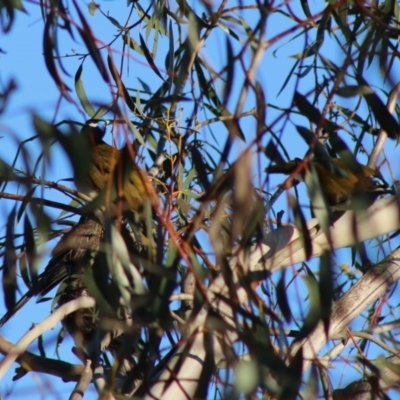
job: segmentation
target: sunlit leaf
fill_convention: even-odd
[[[88,10],[90,15],[94,16],[97,9],[97,6],[95,2],[91,1],[88,5]]]

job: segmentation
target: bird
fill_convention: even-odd
[[[152,190],[151,183],[147,175],[137,164],[132,161],[131,153],[132,145],[127,145],[121,149],[117,149],[104,141],[105,127],[100,127],[101,120],[91,119],[86,121],[80,133],[87,139],[89,151],[90,163],[89,169],[84,176],[79,176],[75,179],[78,190],[88,194],[98,193],[104,191],[113,197],[113,200],[123,199],[125,205],[124,208],[140,214],[144,212],[145,204],[149,197]],[[106,201],[111,200],[106,197]]]
[[[119,150],[103,141],[106,124],[102,125],[103,120],[95,119],[88,119],[81,130],[81,134],[87,141],[90,154],[90,165],[88,171],[75,179],[78,190],[88,194],[92,197],[96,195],[111,209],[112,215],[122,217],[129,223],[136,238],[138,247],[142,249],[141,254],[144,259],[149,259],[154,263],[157,259],[157,247],[153,237],[148,237],[150,229],[147,228],[149,219],[147,218],[149,209],[146,204],[154,190],[148,175],[132,159],[133,146],[128,144]]]
[[[94,216],[82,216],[77,224],[68,232],[62,237],[53,250],[51,259],[42,273],[37,278],[29,289],[15,305],[12,309],[8,310],[4,316],[0,319],[0,328],[22,308],[29,300],[35,296],[43,297],[54,288],[72,275],[76,269],[84,268],[88,263],[90,258],[99,251],[100,241],[104,232],[103,225]]]
[[[297,171],[300,179],[304,179],[306,172],[310,170],[310,162],[314,165],[321,189],[328,205],[334,210],[344,210],[356,207],[359,200],[364,200],[364,206],[370,206],[380,195],[391,192],[379,171],[357,162],[347,163],[340,158],[330,157],[330,161],[316,158],[310,161],[304,161],[297,158],[286,163],[272,165],[266,168],[266,173],[281,173],[289,175]]]
[[[125,333],[122,325],[132,319],[129,308],[120,306],[120,294],[109,278],[109,272],[107,267],[102,269],[101,265],[105,266],[107,262],[105,252],[107,248],[105,230],[101,221],[94,215],[81,217],[78,223],[69,231],[65,233],[52,251],[52,256],[45,269],[32,284],[31,288],[25,293],[12,309],[8,311],[0,320],[0,327],[7,323],[27,302],[35,296],[42,298],[59,284],[53,303],[57,308],[72,300],[91,295],[87,277],[91,280],[90,286],[97,285],[95,290],[99,290],[99,280],[107,281],[107,304],[102,304],[98,307],[81,309],[66,316],[62,322],[65,329],[73,338],[78,353],[85,358],[96,358],[105,350],[111,351],[115,360],[119,360],[122,375],[132,367],[132,352],[136,345],[138,337],[133,333]],[[110,317],[111,323],[104,329],[99,329],[99,318]],[[125,242],[133,248],[128,230],[123,229],[122,236]],[[92,269],[94,274],[88,274],[88,269]],[[118,319],[121,324],[113,320]]]

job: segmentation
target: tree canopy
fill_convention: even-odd
[[[42,397],[155,398],[190,398],[347,399],[388,398],[399,391],[398,254],[399,205],[397,196],[399,123],[397,101],[400,85],[398,48],[400,9],[397,1],[365,2],[330,1],[325,3],[260,1],[155,1],[101,2],[4,0],[0,3],[2,35],[0,89],[0,171],[2,314],[9,313],[0,333],[2,397],[10,397],[35,374],[30,384]],[[342,190],[354,175],[356,198],[349,207],[326,192],[337,183],[324,181],[338,177]],[[45,270],[55,272],[57,284],[47,281],[49,291],[37,291]],[[104,137],[98,143],[82,134],[91,123]],[[28,289],[35,298],[13,315],[18,301]],[[287,166],[293,160],[285,174],[272,174],[273,166]],[[92,194],[82,189],[90,175]],[[94,180],[93,163],[99,168]],[[95,153],[101,143],[104,153]]]

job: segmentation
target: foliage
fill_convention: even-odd
[[[346,322],[354,321],[354,332],[346,326],[335,328],[342,300],[370,273],[379,274],[374,266],[397,246],[397,226],[381,233],[388,234],[363,242],[356,234],[350,251],[336,251],[335,230],[328,212],[315,214],[328,243],[318,254],[313,243],[322,232],[306,223],[310,219],[309,200],[301,187],[291,188],[295,175],[273,177],[263,172],[267,166],[297,157],[309,159],[313,153],[341,157],[349,164],[369,158],[384,130],[390,142],[385,154],[379,149],[379,169],[391,185],[395,179],[395,157],[391,152],[400,132],[398,107],[387,105],[392,92],[397,97],[398,68],[399,6],[396,1],[370,3],[338,1],[314,4],[307,2],[202,2],[130,1],[117,15],[107,12],[107,3],[82,4],[74,1],[21,2],[2,0],[0,25],[4,36],[18,34],[17,17],[29,7],[29,18],[42,17],[43,62],[48,76],[57,89],[58,99],[51,118],[45,118],[33,100],[29,112],[33,135],[18,137],[18,148],[12,162],[4,154],[0,161],[1,197],[9,210],[0,244],[5,308],[12,309],[25,288],[32,288],[42,269],[44,251],[41,246],[69,230],[56,227],[91,213],[101,204],[76,191],[72,183],[60,184],[65,175],[53,177],[50,172],[62,153],[69,160],[75,181],[88,172],[88,148],[79,132],[83,122],[91,118],[112,120],[113,141],[135,143],[137,165],[152,172],[156,198],[149,201],[144,236],[155,236],[156,258],[142,250],[140,240],[131,243],[106,212],[103,217],[104,245],[91,259],[84,279],[85,289],[96,301],[97,311],[89,317],[100,332],[120,328],[130,344],[128,356],[102,354],[103,386],[96,381],[98,393],[146,395],[150,392],[161,398],[251,397],[291,399],[324,397],[347,398],[341,387],[351,381],[369,383],[362,389],[379,397],[391,389],[398,391],[398,345],[395,276],[383,289],[357,301],[362,308]],[[40,357],[21,356],[15,379],[23,379],[30,369],[82,383],[89,372],[48,356],[52,344],[39,338]],[[301,232],[296,245],[306,253],[302,263],[296,264],[289,251],[289,263],[282,254],[290,241],[289,230]],[[0,112],[6,118],[17,83],[11,78],[1,83]],[[320,331],[323,344],[309,356],[307,337]],[[3,338],[0,349],[4,355],[11,349]],[[276,58],[283,71],[269,69]],[[129,357],[130,367],[122,372],[123,359]],[[79,111],[79,123],[68,116]],[[4,131],[17,132],[19,127],[3,127]],[[340,382],[350,368],[355,374]],[[40,155],[32,151],[32,142],[40,148]],[[322,194],[317,178],[313,190]],[[160,369],[167,382],[157,381]],[[137,73],[145,65],[146,78]],[[6,324],[12,327],[19,315]],[[63,196],[54,200],[55,190]],[[318,262],[309,259],[319,254]],[[127,310],[129,318],[120,317]]]

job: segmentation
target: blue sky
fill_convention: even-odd
[[[11,78],[15,79],[18,87],[0,123],[0,157],[11,163],[19,140],[23,140],[35,135],[29,114],[33,111],[48,121],[59,122],[65,118],[83,122],[87,118],[81,110],[76,94],[72,92],[76,105],[63,101],[57,110],[58,92],[46,69],[42,55],[42,41],[43,23],[38,6],[26,3],[27,15],[19,12],[10,35],[2,35],[1,49],[6,53],[0,55],[0,79],[2,85]],[[301,39],[286,43],[284,39],[267,52],[256,75],[266,94],[266,101],[283,107],[289,107],[292,101],[294,79],[289,82],[286,91],[277,96],[294,61],[290,56],[298,53],[304,45]],[[58,379],[43,375],[29,374],[16,384],[10,381],[14,373],[12,368],[0,387],[2,395],[6,398],[23,398],[28,396],[32,399],[51,398],[63,399],[68,397],[74,384],[64,384]],[[25,333],[32,323],[42,320],[49,312],[50,302],[38,305],[31,302],[14,320],[3,328],[1,334],[14,341]],[[129,72],[125,81],[127,87],[140,88],[139,77],[153,89],[159,86],[160,80],[153,72],[143,57],[130,51]],[[86,92],[92,102],[101,102],[109,100],[109,88],[102,84],[97,70],[90,60],[86,60],[83,76]],[[217,28],[201,53],[217,72],[225,62],[226,33]],[[71,177],[72,173],[66,155],[56,145],[52,153],[50,166],[45,172],[46,179],[57,180]],[[106,42],[110,41],[116,31],[107,19],[98,12],[93,17],[89,15],[85,3],[80,2],[82,9],[92,28],[95,35]],[[290,125],[286,134],[287,150],[292,157],[302,157],[308,148]],[[124,0],[99,2],[103,11],[114,17],[123,25],[128,9]],[[81,40],[77,34],[75,42],[64,34],[59,34],[60,54],[69,54],[86,52]],[[278,15],[270,19],[267,28],[267,38],[272,37],[294,25],[289,23],[287,18]],[[69,87],[74,88],[74,75],[81,62],[78,56],[63,59],[64,66],[72,76],[65,81]],[[1,199],[0,204],[0,229],[4,229],[12,203]],[[337,61],[340,65],[340,53],[332,42],[326,41],[324,50],[333,60],[337,52]],[[164,74],[164,59],[167,49],[164,45],[159,48],[156,60],[158,66]],[[252,138],[255,126],[253,118],[247,118],[243,123],[244,131]],[[70,352],[71,343],[67,342],[60,348],[60,355],[76,363]],[[40,150],[37,142],[30,142],[28,147],[33,163]],[[243,75],[239,72],[237,86],[234,86],[232,104],[237,97],[243,84]],[[48,346],[49,355],[53,356],[55,330],[46,336],[46,343],[53,343]],[[45,265],[54,242],[40,248],[44,256],[41,266]],[[46,191],[46,197],[58,201],[66,201],[57,191]],[[303,94],[312,89],[313,80],[303,81],[299,89]],[[394,144],[389,142],[387,150],[394,160],[399,159],[399,153],[393,152]],[[350,261],[349,252],[338,252],[338,261]],[[203,140],[214,141],[206,127],[202,132]],[[273,121],[277,114],[274,110],[267,109],[267,120]],[[242,15],[250,25],[254,24],[252,12]],[[243,110],[253,108],[253,100],[249,98]],[[278,176],[271,181],[272,188],[283,180]],[[377,68],[372,65],[369,77],[377,76]],[[121,41],[115,43],[113,49],[119,51],[122,47]],[[286,209],[286,197],[282,196],[280,207]],[[97,398],[93,391],[84,396],[88,399]],[[241,143],[237,143],[237,154],[246,146]],[[296,122],[307,126],[306,120],[300,117]],[[348,382],[355,377],[350,374],[343,380]],[[4,313],[4,304],[0,301],[0,314]],[[302,16],[301,10],[293,3],[293,8]],[[15,186],[9,185],[6,191],[13,192]],[[16,166],[23,167],[22,160],[17,160]],[[137,16],[134,11],[131,21],[136,22]],[[233,42],[234,49],[239,49],[240,44]],[[341,373],[337,372],[337,383],[341,378]],[[147,45],[152,46],[151,34]],[[250,61],[248,56],[245,60],[247,67]],[[393,161],[395,167],[399,165],[399,161]],[[37,351],[34,344],[31,351]],[[255,175],[255,183],[260,178]],[[286,212],[284,219],[290,218]],[[12,395],[6,396],[11,389]],[[121,144],[122,138],[116,141]],[[107,57],[104,50],[103,58]]]

